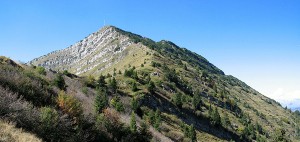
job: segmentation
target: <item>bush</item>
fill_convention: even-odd
[[[120,98],[121,97],[118,96],[114,97],[112,100],[111,98],[110,104],[119,112],[121,112],[125,110],[125,109],[121,101],[120,102]]]
[[[57,74],[54,80],[53,79],[53,84],[60,89],[63,90],[65,89],[65,82],[63,77],[62,74]]]
[[[41,125],[43,131],[42,132],[43,137],[50,141],[56,139],[58,137],[57,126],[59,122],[59,116],[57,111],[56,110],[49,107],[42,107],[40,111],[40,120],[42,124]]]
[[[157,62],[153,61],[151,63],[152,68],[153,67],[161,67],[161,64]]]
[[[81,90],[83,94],[84,93],[86,96],[88,93],[88,88],[87,87],[83,87]]]
[[[60,109],[65,113],[69,115],[77,120],[81,118],[82,116],[82,112],[83,112],[81,104],[78,100],[73,97],[69,95],[66,95],[64,91],[60,91],[60,92],[57,99],[57,103]]]
[[[37,68],[36,66],[36,70],[39,74],[43,75],[46,75],[46,71],[44,67],[38,66]]]
[[[72,75],[69,71],[68,73],[68,70],[64,70],[63,73],[65,75],[69,77],[72,77]]]
[[[95,78],[91,75],[89,75],[85,80],[84,84],[89,87],[95,87],[96,86],[95,83],[96,85],[95,80],[96,82]]]
[[[113,139],[116,139],[116,141],[121,141],[122,137],[126,135],[124,132],[124,124],[120,122],[120,117],[117,112],[111,109],[105,109],[103,112],[103,114],[99,114],[96,119],[96,125],[98,130],[104,132],[108,133],[108,135],[112,136],[109,138]]]

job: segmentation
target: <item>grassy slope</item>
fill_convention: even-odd
[[[237,104],[237,107],[245,114],[250,116],[251,124],[256,124],[256,121],[263,129],[265,134],[259,136],[266,137],[266,139],[270,140],[274,138],[276,134],[275,133],[277,129],[282,128],[285,130],[290,140],[295,141],[295,127],[296,123],[291,112],[283,108],[276,102],[264,96],[237,79],[230,76],[219,74],[209,74],[212,79],[216,84],[217,87],[220,92],[216,93],[212,87],[208,86],[209,82],[202,80],[198,81],[194,78],[200,78],[204,70],[199,69],[189,63],[182,60],[183,64],[187,64],[188,70],[184,70],[183,66],[179,66],[176,61],[153,50],[149,51],[149,49],[144,49],[145,51],[133,51],[132,53],[136,54],[136,58],[129,56],[123,61],[109,69],[105,70],[104,73],[113,73],[112,68],[121,69],[128,68],[129,64],[136,66],[138,72],[143,72],[149,74],[156,72],[160,73],[160,76],[151,76],[152,80],[156,83],[157,89],[156,93],[170,102],[172,97],[175,94],[164,90],[159,84],[169,84],[169,82],[164,80],[164,71],[160,68],[155,68],[150,66],[150,62],[153,61],[163,64],[167,64],[169,68],[175,69],[178,75],[195,89],[208,90],[203,92],[208,94],[203,96],[203,103],[207,106],[211,104],[218,107],[221,117],[227,114],[232,124],[236,128],[229,127],[225,128],[239,135],[241,135],[245,125],[243,125],[237,115],[231,110],[226,109],[222,103],[226,102],[226,99],[222,99],[218,96],[223,89],[227,92],[227,97],[234,100]],[[166,112],[164,116],[165,121],[162,126],[167,128],[161,131],[168,136],[174,134],[183,136],[183,133],[180,129],[180,124],[182,120],[175,115],[171,115]],[[128,94],[132,94],[129,83],[132,79],[117,75],[117,79],[120,85],[120,89]],[[206,139],[213,141],[221,141],[221,139],[214,136],[214,132],[208,134],[206,128],[201,128],[197,131],[199,140]],[[146,85],[138,84],[139,91],[133,94],[146,93]],[[208,117],[207,110],[204,104],[202,111],[198,112],[203,117]],[[144,67],[140,67],[140,62],[146,59],[147,62]],[[192,108],[191,101],[189,101],[186,106],[189,110]],[[151,56],[144,56],[146,51],[151,53]],[[167,120],[176,119],[172,123]],[[178,88],[175,89],[178,91],[184,93]],[[210,98],[214,98],[212,102]],[[187,96],[190,100],[191,97]],[[156,56],[153,56],[155,52]]]
[[[155,68],[151,66],[151,62],[154,61],[163,64],[167,64],[168,67],[176,70],[177,74],[181,78],[195,89],[206,90],[208,91],[202,91],[207,95],[203,95],[203,103],[206,105],[202,106],[202,110],[197,112],[201,116],[208,117],[207,106],[211,104],[218,107],[221,117],[227,114],[234,128],[228,127],[227,129],[239,135],[240,135],[245,127],[235,113],[231,110],[225,109],[223,104],[227,100],[216,97],[221,94],[216,92],[211,86],[208,86],[209,82],[206,80],[201,80],[201,76],[205,70],[207,71],[212,79],[216,84],[219,91],[227,91],[227,97],[235,101],[239,109],[243,111],[244,114],[249,115],[253,124],[257,122],[262,126],[268,138],[266,139],[271,139],[274,137],[276,129],[280,128],[284,128],[290,136],[291,140],[295,140],[293,136],[295,135],[294,132],[296,123],[292,118],[292,113],[284,109],[274,101],[262,95],[258,92],[252,89],[237,79],[230,76],[223,75],[221,71],[215,67],[209,64],[206,60],[199,57],[201,62],[200,66],[195,66],[196,61],[185,60],[182,58],[176,58],[176,54],[182,57],[186,54],[190,56],[194,56],[194,53],[181,49],[173,45],[170,46],[168,42],[163,41],[157,44],[164,47],[162,49],[151,50],[149,44],[141,47],[141,43],[137,44],[126,49],[127,56],[120,62],[117,63],[102,71],[101,74],[105,75],[108,73],[112,75],[115,67],[116,70],[118,83],[120,90],[131,97],[137,94],[143,94],[147,93],[146,84],[138,83],[139,92],[131,92],[131,83],[133,79],[125,77],[122,75],[117,75],[119,70],[123,73],[125,69],[127,69],[131,66],[135,66],[138,73],[153,74],[151,73],[158,72],[161,76],[151,76],[152,80],[156,83],[157,89],[157,94],[171,102],[171,99],[174,94],[165,90],[157,84],[170,84],[170,82],[164,80],[164,71],[160,68]],[[198,135],[199,139],[210,139],[214,141],[220,141],[220,138],[215,137],[213,133],[207,133],[206,127],[203,129],[199,128]],[[183,135],[179,128],[180,123],[174,123],[171,125],[167,125],[168,121],[164,123],[168,130],[162,133],[169,135],[167,133],[174,134]],[[182,65],[178,65],[178,60],[187,66],[189,70],[184,70]],[[99,73],[94,73],[90,72],[84,75],[91,74],[96,77],[100,75]],[[187,107],[187,108],[192,109],[191,101],[189,101]],[[171,115],[175,119],[179,119],[178,122],[182,121],[175,115]],[[168,115],[170,114],[166,113],[165,120],[169,120]],[[143,62],[146,62],[145,67],[140,67]],[[184,93],[179,88],[175,87],[177,91]],[[144,76],[139,75],[141,79]],[[200,80],[196,80],[195,78],[200,78]],[[209,71],[205,69],[209,67]],[[210,98],[214,98],[212,102]],[[147,52],[151,54],[146,55]]]
[[[11,124],[1,121],[0,122],[0,141],[3,142],[41,142],[42,140],[38,138],[34,135],[23,131],[23,130],[19,128],[15,128],[15,126]]]

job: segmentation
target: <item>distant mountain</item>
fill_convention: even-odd
[[[65,49],[53,52],[33,60],[20,68],[7,64],[0,64],[0,97],[0,117],[15,122],[21,127],[36,134],[47,141],[174,141],[241,141],[245,142],[249,141],[299,141],[300,131],[300,116],[283,107],[277,102],[261,94],[235,77],[228,75],[201,56],[184,48],[181,48],[172,42],[164,40],[157,42],[139,35],[128,32],[112,26],[106,26],[77,43]]]

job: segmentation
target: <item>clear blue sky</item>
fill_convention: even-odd
[[[180,0],[153,0],[149,1],[133,0],[83,0],[79,1],[73,0],[25,0],[0,0],[0,55],[4,55],[16,60],[20,60],[25,62],[55,50],[65,48],[84,38],[89,34],[96,31],[102,27],[105,21],[106,25],[112,25],[153,39],[157,41],[164,39],[172,41],[181,46],[189,49],[203,56],[220,68],[227,74],[231,74],[244,81],[259,91],[279,101],[300,99],[300,1],[296,0],[190,0],[186,1]]]

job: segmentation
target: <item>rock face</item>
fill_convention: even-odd
[[[100,30],[90,35],[84,39],[69,47],[65,49],[56,51],[53,52],[35,59],[29,62],[28,64],[32,64],[38,66],[42,66],[46,68],[55,70],[59,71],[68,70],[73,73],[80,75],[89,72],[97,73],[106,68],[112,65],[117,63],[125,57],[127,53],[123,51],[130,46],[134,44],[128,37],[123,35],[117,31],[115,27],[111,26],[106,26]]]

